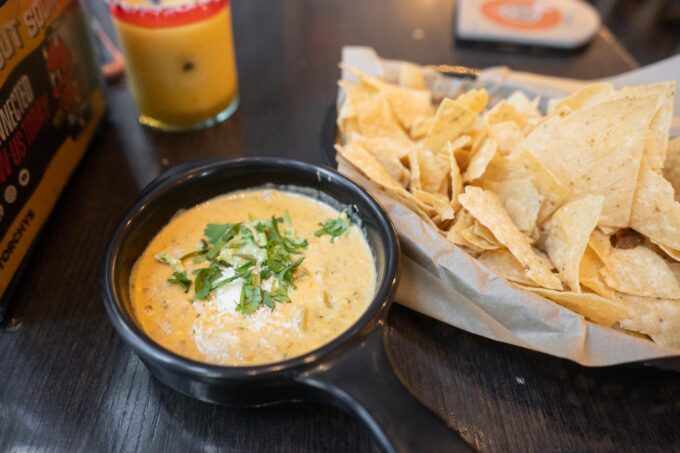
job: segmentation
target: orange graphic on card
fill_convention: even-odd
[[[560,11],[544,2],[529,0],[492,0],[483,3],[480,8],[483,16],[497,25],[519,29],[532,30],[538,30],[552,28],[560,22],[561,16]]]

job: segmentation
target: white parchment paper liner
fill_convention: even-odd
[[[396,297],[397,302],[426,315],[453,326],[491,339],[568,359],[586,366],[605,366],[631,362],[644,361],[680,355],[680,350],[665,347],[614,329],[600,326],[540,296],[516,289],[446,239],[412,212],[368,180],[342,158],[338,157],[339,171],[361,185],[379,200],[390,216],[399,234],[402,246],[401,282]],[[373,75],[385,76],[389,79],[395,77],[399,62],[380,60],[370,48],[343,48],[343,62]],[[437,91],[448,85],[452,91],[457,89],[457,81],[432,73],[427,82],[437,84]],[[648,82],[664,80],[670,75],[661,73],[647,78]]]

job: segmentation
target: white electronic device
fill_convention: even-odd
[[[564,48],[575,48],[583,45],[590,41],[600,27],[600,17],[598,12],[590,5],[580,0],[458,0],[457,21],[457,35],[462,39],[480,41],[507,42],[525,45]]]

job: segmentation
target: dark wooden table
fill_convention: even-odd
[[[323,119],[335,96],[341,45],[368,44],[386,57],[402,58],[422,63],[453,63],[481,67],[505,63],[522,70],[585,78],[606,76],[630,69],[636,64],[605,29],[588,48],[576,52],[502,51],[484,46],[455,44],[453,35],[454,5],[452,1],[363,0],[266,2],[237,0],[232,3],[243,104],[227,123],[206,131],[177,135],[151,131],[138,126],[129,92],[123,83],[109,88],[110,117],[63,193],[38,243],[13,300],[12,321],[0,330],[0,451],[368,451],[375,448],[367,429],[337,409],[313,404],[286,404],[257,409],[223,408],[197,402],[177,394],[152,379],[143,365],[115,334],[103,310],[99,282],[104,248],[116,223],[144,185],[171,166],[188,159],[211,155],[278,155],[322,163],[321,132]],[[667,451],[680,449],[680,374],[642,367],[584,368],[563,360],[482,339],[395,305],[391,313],[385,340],[396,370],[416,395],[458,430],[470,444],[483,451]],[[91,0],[90,7],[110,27],[102,0]]]

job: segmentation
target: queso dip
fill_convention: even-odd
[[[304,354],[329,342],[351,326],[364,312],[374,295],[376,280],[374,259],[361,229],[344,214],[324,203],[304,195],[272,189],[235,192],[215,198],[179,213],[155,236],[134,266],[130,281],[133,310],[144,331],[160,345],[180,355],[203,362],[234,366],[272,363]]]

